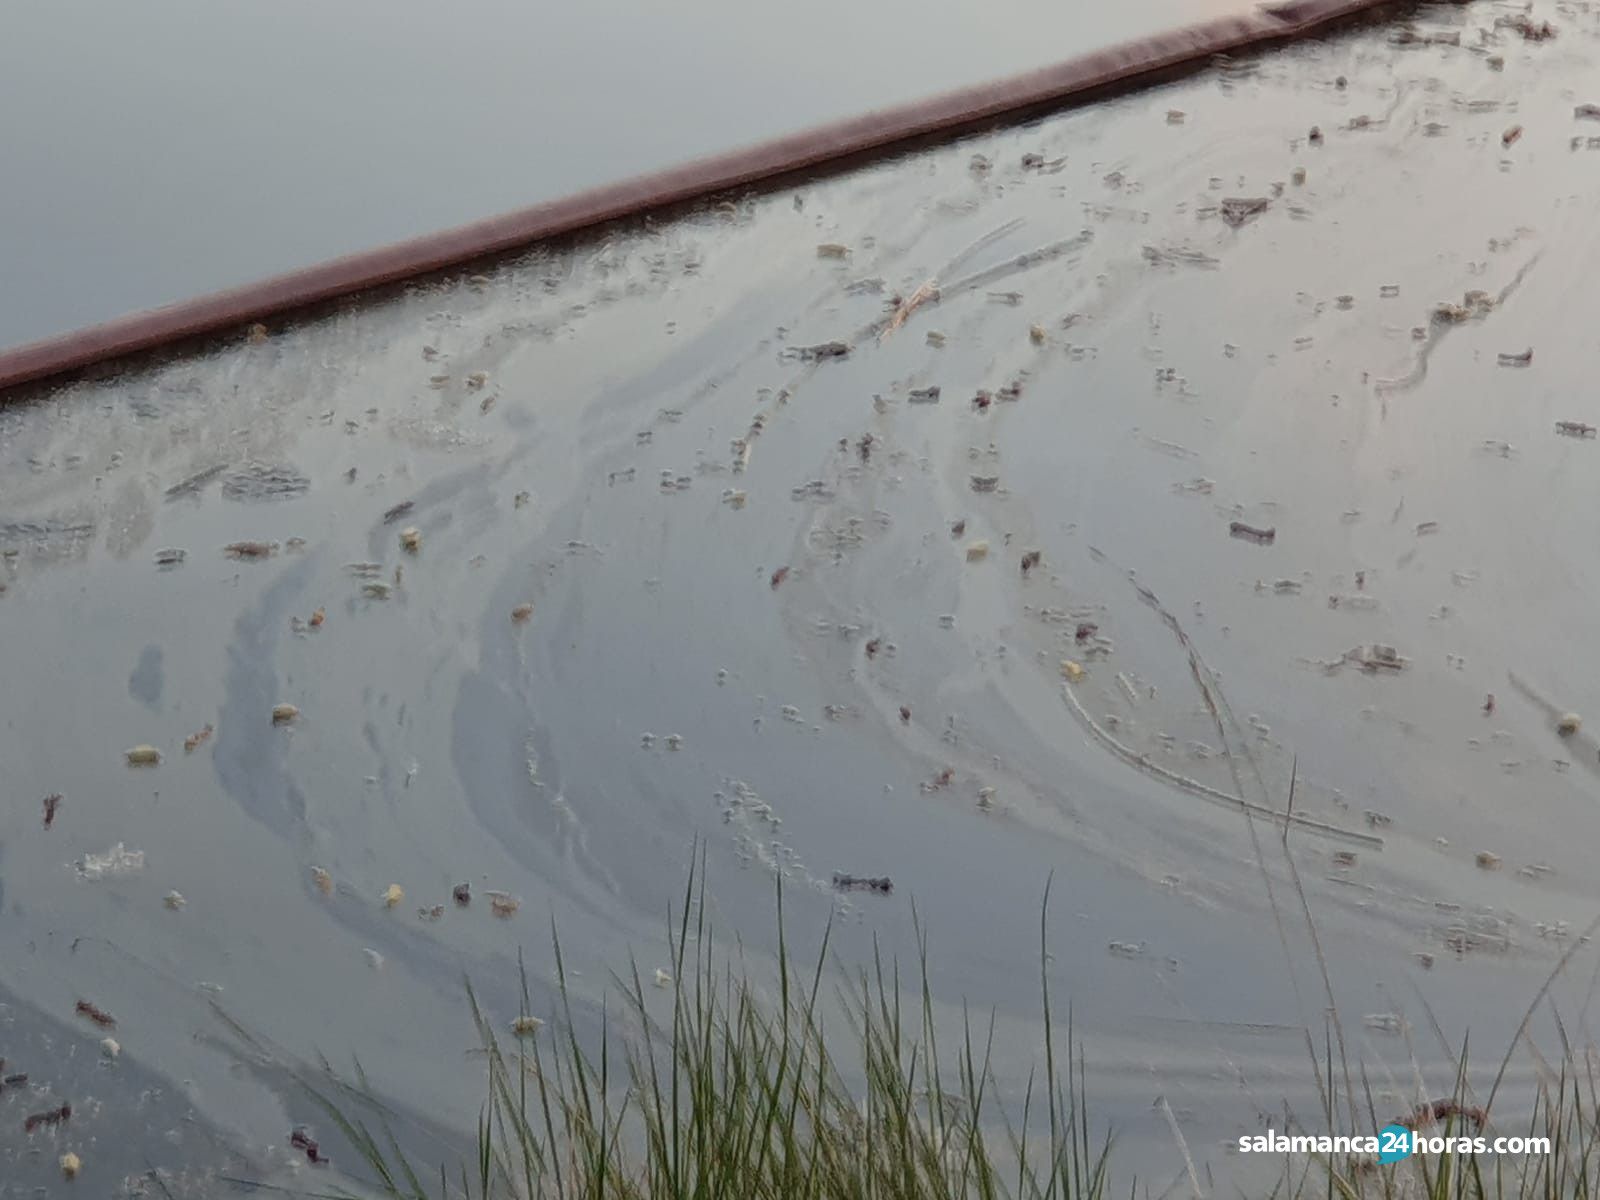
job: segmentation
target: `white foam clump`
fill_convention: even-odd
[[[128,850],[120,841],[103,854],[85,854],[77,864],[78,873],[84,878],[92,880],[128,874],[143,869],[146,854],[141,850]]]

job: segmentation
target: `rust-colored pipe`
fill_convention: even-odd
[[[258,282],[142,312],[0,353],[0,394],[23,384],[55,379],[91,366],[300,311],[324,302],[525,247],[540,241],[697,200],[727,190],[840,167],[915,141],[949,137],[1004,118],[1018,117],[1155,80],[1202,65],[1215,55],[1297,40],[1376,9],[1394,7],[1394,0],[1287,0],[1244,15],[1219,19],[1124,44],[1010,78],[871,113],[459,227],[340,258]]]

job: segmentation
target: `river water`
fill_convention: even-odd
[[[1245,6],[1237,0],[1134,0],[1113,6],[1018,0],[939,7],[902,0],[860,6],[844,0],[812,0],[799,10],[774,2],[610,0],[577,5],[470,0],[453,5],[175,0],[135,8],[97,0],[15,6],[0,44],[0,149],[6,165],[0,204],[0,346],[8,346],[530,204],[863,111],[1002,76]]]
[[[1329,1005],[1384,1117],[1452,1088],[1455,1052],[1470,1033],[1480,1097],[1546,978],[1571,1030],[1586,1029],[1600,754],[1588,727],[1562,737],[1560,713],[1594,714],[1595,652],[1582,634],[1595,588],[1596,441],[1555,423],[1600,424],[1586,371],[1600,124],[1574,115],[1596,49],[1593,13],[1563,7],[1556,39],[1531,42],[1479,6],[1423,12],[1416,29],[1451,44],[1394,46],[1383,29],[1216,68],[1180,84],[816,183],[607,234],[179,360],[65,388],[0,411],[0,752],[8,801],[0,820],[0,1054],[32,1077],[28,1096],[0,1096],[1,1196],[47,1185],[67,1144],[109,1185],[146,1170],[152,1145],[205,1180],[287,1170],[289,1127],[312,1116],[288,1078],[296,1063],[359,1058],[377,1090],[449,1147],[476,1119],[483,1080],[460,982],[470,975],[496,1021],[516,1013],[519,952],[548,1010],[556,923],[587,1030],[630,955],[650,974],[698,844],[707,855],[709,918],[761,967],[773,945],[777,878],[794,941],[812,946],[831,914],[841,963],[915,951],[913,915],[930,934],[930,982],[941,1013],[996,1012],[1001,1090],[1015,1099],[1037,1051],[1040,904],[1050,883],[1045,968],[1084,1045],[1097,1111],[1142,1179],[1247,1178],[1229,1144],[1290,1112],[1313,1127]],[[1523,1121],[1534,1063],[1516,1055],[1495,1117]],[[21,1136],[20,1115],[66,1096],[79,1110],[59,1132]],[[97,1060],[101,1031],[72,1011],[86,997],[116,1015],[121,1058]],[[834,893],[834,872],[893,877],[893,896]],[[163,761],[132,769],[123,751],[144,743]],[[249,539],[272,552],[238,560],[223,547]],[[521,901],[496,920],[489,890]]]

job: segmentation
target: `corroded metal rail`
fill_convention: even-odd
[[[518,250],[545,240],[693,202],[731,190],[841,170],[876,155],[1149,84],[1204,65],[1214,57],[1303,39],[1362,16],[1379,16],[1399,6],[1394,0],[1288,0],[1242,15],[1217,19],[1116,46],[1012,77],[881,110],[454,228],[335,259],[254,283],[130,315],[0,352],[0,395],[25,384],[56,380],[91,367],[302,312],[326,302]]]

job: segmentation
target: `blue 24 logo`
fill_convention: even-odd
[[[1382,1129],[1379,1134],[1379,1164],[1386,1164],[1402,1161],[1412,1154],[1412,1132],[1408,1127],[1398,1124],[1390,1124]]]

